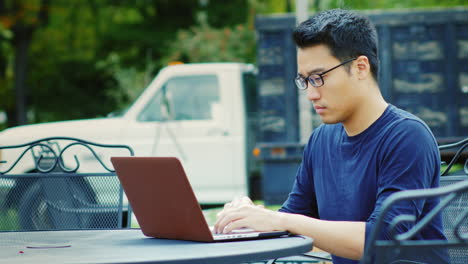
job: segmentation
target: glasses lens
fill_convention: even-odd
[[[301,76],[297,76],[295,80],[295,81],[297,88],[303,90],[307,88],[307,84],[305,80]]]
[[[320,75],[317,74],[313,74],[309,76],[308,79],[312,86],[317,87],[319,87],[323,85],[323,80]]]

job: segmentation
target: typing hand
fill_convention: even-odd
[[[228,233],[235,229],[244,228],[250,228],[259,231],[266,231],[281,230],[279,227],[279,219],[281,213],[269,210],[260,205],[254,205],[252,201],[247,197],[235,198],[232,202],[226,204],[221,212],[217,216],[217,220],[214,229],[216,233]]]
[[[250,198],[246,196],[237,196],[239,197],[235,197],[231,202],[225,204],[224,207],[223,211],[221,211],[218,215],[224,211],[224,210],[232,208],[236,208],[245,205],[254,205],[254,204]]]

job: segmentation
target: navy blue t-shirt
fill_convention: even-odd
[[[439,187],[440,157],[435,138],[425,123],[415,116],[390,104],[379,119],[363,132],[355,136],[348,136],[342,124],[324,124],[314,130],[305,149],[302,162],[298,170],[292,191],[280,211],[301,214],[325,220],[350,221],[366,221],[366,241],[371,231],[383,201],[391,194],[403,190]],[[414,215],[419,219],[428,213],[437,203],[433,200],[420,201],[402,205],[390,212],[387,224],[397,215],[404,214]],[[418,235],[415,239],[444,239],[441,216]],[[359,263],[356,261],[333,256],[333,264],[344,263]],[[399,232],[407,230],[410,224],[406,226],[399,225]],[[388,239],[387,233],[382,233],[379,238]]]

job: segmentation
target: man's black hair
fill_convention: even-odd
[[[342,62],[348,59],[355,58],[362,55],[367,56],[370,64],[370,69],[373,76],[376,81],[378,80],[378,73],[379,67],[377,34],[375,28],[368,18],[352,11],[339,9],[333,9],[321,12],[300,24],[293,32],[293,40],[299,48],[304,48],[322,44],[328,46],[331,51],[331,54]],[[346,69],[349,69],[349,65],[345,65]]]

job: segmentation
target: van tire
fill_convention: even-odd
[[[52,215],[54,209],[47,202],[46,195],[41,180],[37,180],[29,186],[21,197],[18,208],[18,216],[21,230],[42,230],[65,229],[90,228],[93,221],[93,214],[82,214],[78,215],[79,219],[79,226],[72,226],[66,223],[60,223],[59,225],[53,220]],[[73,195],[77,196],[84,201],[91,204],[96,204],[95,193],[84,179],[66,179],[70,191],[69,196]]]

